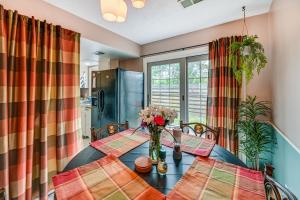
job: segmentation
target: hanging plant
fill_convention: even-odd
[[[265,67],[267,63],[267,59],[264,53],[264,49],[261,43],[257,42],[257,35],[250,36],[246,35],[241,42],[234,42],[230,45],[229,50],[229,59],[230,65],[233,69],[233,70],[235,77],[239,84],[243,83],[242,82],[243,73],[245,73],[247,83],[252,79],[254,75],[254,71],[255,71],[259,74],[261,70]],[[237,60],[237,56],[235,55],[239,55],[239,60],[240,66],[236,66]]]

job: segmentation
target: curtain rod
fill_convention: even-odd
[[[141,56],[142,58],[152,56],[163,54],[175,52],[180,51],[189,50],[187,49],[192,49],[204,46],[206,46],[210,43],[205,43],[197,45],[196,45],[180,48],[175,49],[171,50],[163,51],[155,53],[143,55]]]

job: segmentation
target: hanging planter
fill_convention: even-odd
[[[246,56],[250,55],[250,46],[245,46],[242,52],[243,57],[244,56]]]
[[[230,46],[229,48],[230,52],[229,59],[230,65],[233,69],[233,70],[235,77],[239,84],[243,83],[242,82],[243,73],[244,73],[247,81],[247,83],[252,79],[254,75],[254,71],[255,71],[259,74],[261,70],[265,67],[267,63],[267,59],[264,53],[264,49],[261,43],[260,43],[256,41],[258,37],[256,35],[250,36],[246,35],[241,42],[233,42]],[[239,58],[239,62],[240,66],[236,66],[237,60],[237,56],[235,55],[240,55]]]
[[[264,53],[264,49],[261,43],[257,42],[258,36],[256,35],[248,36],[248,30],[246,22],[246,7],[244,6],[242,7],[243,15],[243,28],[242,33],[243,37],[242,41],[233,42],[229,48],[229,63],[233,70],[236,79],[241,86],[243,77],[244,75],[248,83],[252,79],[254,75],[254,70],[259,74],[261,70],[265,67],[267,63],[267,59]],[[246,32],[244,35],[244,30]]]

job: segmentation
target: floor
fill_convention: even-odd
[[[87,145],[88,147],[91,140],[90,138],[84,138],[83,141],[83,148],[87,147]]]

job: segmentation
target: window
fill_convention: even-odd
[[[149,69],[149,73],[151,76],[149,87],[150,91],[149,99],[152,105],[157,105],[172,108],[176,110],[179,117],[181,114],[181,103],[180,99],[181,95],[181,76],[182,60],[170,60],[168,61],[159,62],[155,63],[151,63]],[[176,124],[180,124],[179,123],[180,118],[178,117],[175,121]]]
[[[173,124],[178,125],[180,120],[191,122],[199,122],[206,123],[207,92],[208,72],[208,59],[207,55],[206,55],[164,61],[151,63],[148,63],[148,104],[162,106],[172,108],[176,110],[178,114],[178,117]]]
[[[187,107],[188,111],[188,121],[191,122],[200,122],[205,124],[206,122],[207,97],[208,79],[208,62],[207,58],[203,57],[195,57],[188,59],[187,72],[187,76],[188,82],[187,80],[188,96],[188,103]]]

